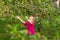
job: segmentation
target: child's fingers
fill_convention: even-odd
[[[16,18],[21,18],[18,16],[16,16]]]
[[[25,17],[27,17],[26,15]]]
[[[29,17],[25,16],[26,19],[29,19],[27,18]]]

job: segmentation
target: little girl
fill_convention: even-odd
[[[25,17],[27,20],[27,22],[25,22],[18,16],[15,17],[17,18],[26,26],[27,32],[28,35],[32,35],[36,34],[34,27],[34,17],[32,16],[29,17],[29,20],[27,16]]]

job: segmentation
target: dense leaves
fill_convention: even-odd
[[[9,40],[28,40],[28,38],[26,37],[28,37],[26,33],[26,29],[24,25],[17,19],[16,20],[15,16],[19,15],[22,19],[26,21],[25,16],[29,16],[28,17],[31,15],[34,15],[35,17],[35,29],[37,33],[35,37],[33,38],[31,35],[30,40],[34,40],[32,39],[36,40],[40,39],[39,40],[43,39],[41,40],[60,40],[60,8],[55,8],[53,2],[52,4],[52,0],[0,0],[0,40],[6,40],[4,39]]]

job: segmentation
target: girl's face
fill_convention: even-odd
[[[34,17],[31,16],[29,19],[32,23],[34,21]]]

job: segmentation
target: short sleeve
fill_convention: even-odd
[[[25,22],[24,25],[27,25],[27,22]]]

